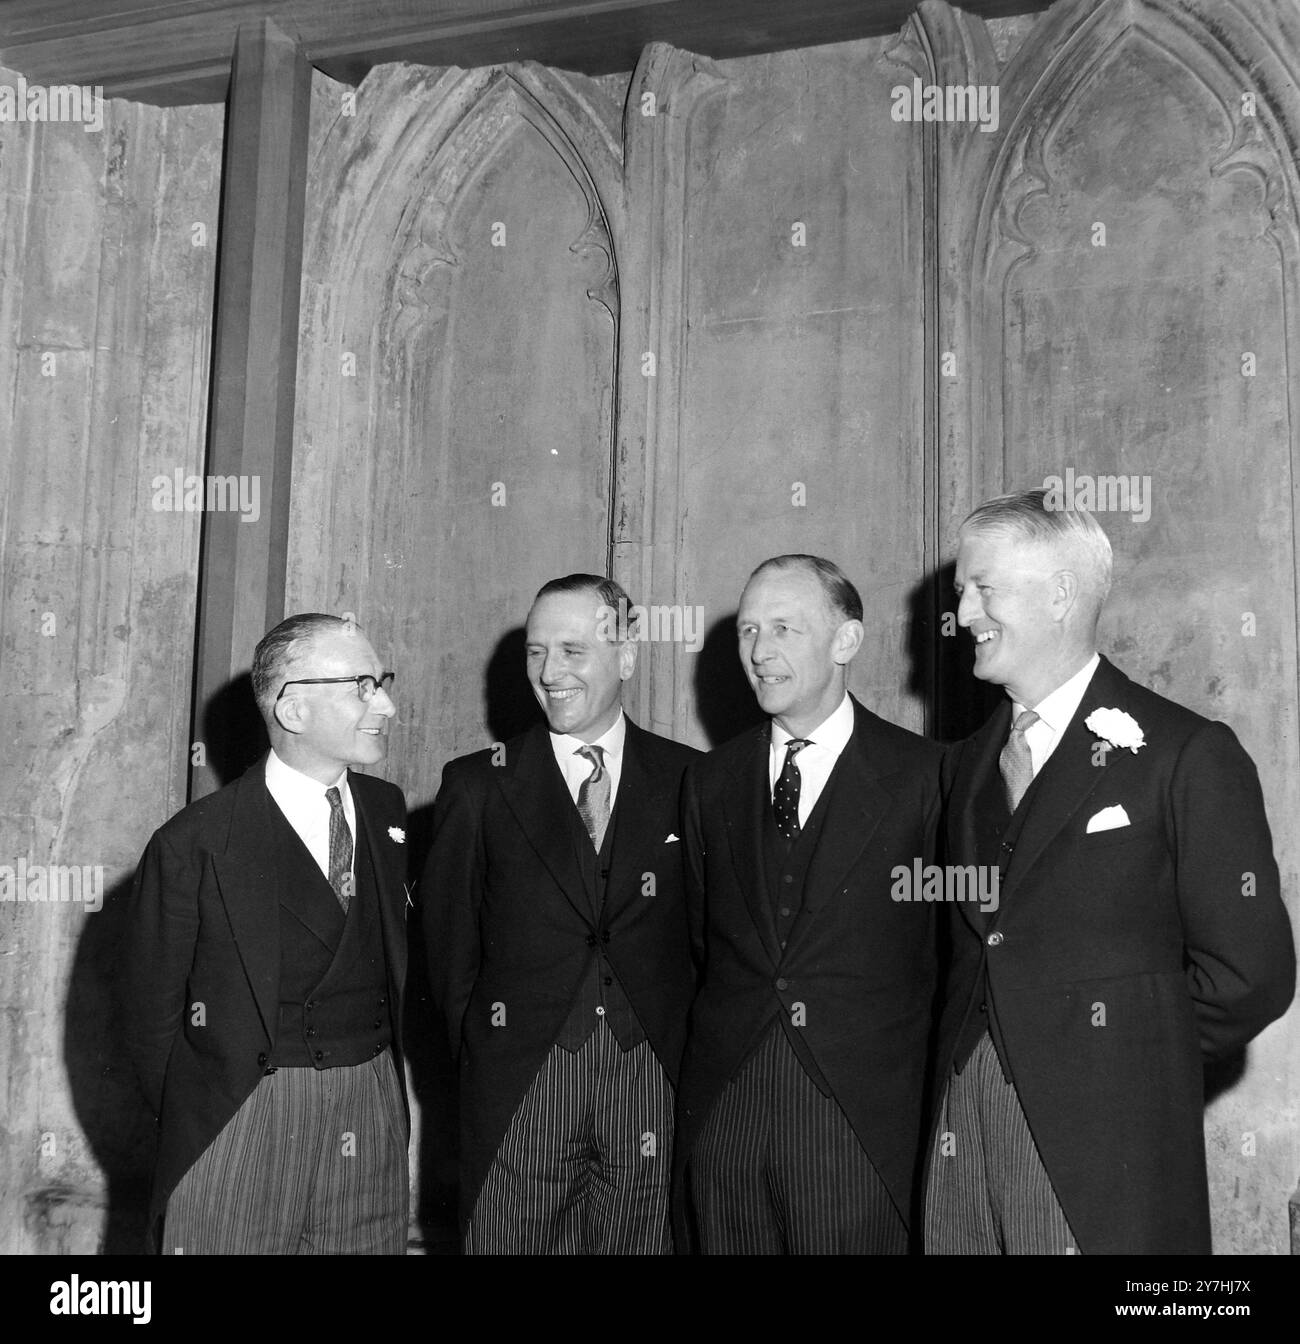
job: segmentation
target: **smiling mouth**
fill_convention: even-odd
[[[564,701],[570,700],[580,694],[581,688],[575,687],[571,688],[546,689],[547,697],[553,700]]]
[[[384,728],[361,728],[360,731],[368,735],[379,737],[387,736]]]
[[[767,685],[776,685],[788,680],[788,676],[782,675],[760,674],[755,674],[756,679],[760,684]]]
[[[999,632],[995,630],[988,630],[978,634],[974,637],[976,646],[981,646],[991,641],[997,636]]]

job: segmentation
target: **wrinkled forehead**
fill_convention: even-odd
[[[1061,564],[1064,548],[1048,539],[1031,538],[999,530],[968,530],[961,534],[956,563],[958,581],[967,581],[994,573],[1011,574],[1040,574],[1050,572]]]
[[[356,626],[345,626],[338,629],[318,632],[302,643],[295,659],[295,667],[310,665],[322,675],[376,674],[382,671],[376,654],[365,635]]]
[[[548,643],[575,640],[591,643],[608,638],[605,627],[611,623],[600,618],[606,611],[599,593],[593,589],[569,593],[550,593],[538,600],[529,611],[526,626],[526,638],[529,643]]]
[[[766,570],[751,579],[742,592],[738,614],[738,623],[796,617],[804,620],[819,619],[833,620],[834,615],[820,581],[805,569],[793,568]]]

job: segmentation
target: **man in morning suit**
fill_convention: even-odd
[[[391,678],[354,622],[312,613],[288,618],[262,638],[254,654],[251,683],[270,736],[271,752],[232,784],[186,807],[153,834],[137,872],[124,948],[124,1005],[131,1052],[161,1132],[150,1213],[151,1225],[165,1215],[161,1245],[167,1253],[404,1254],[407,1237],[409,1123],[400,1055],[400,1005],[406,966],[404,800],[397,786],[350,770],[383,761],[394,707],[387,690]]]
[[[922,1098],[935,976],[933,906],[895,902],[893,869],[929,858],[938,818],[940,748],[868,712],[846,690],[847,668],[864,640],[862,599],[836,566],[818,557],[786,554],[758,566],[744,589],[737,618],[743,668],[770,723],[742,735],[693,764],[686,774],[683,814],[692,936],[704,975],[691,1017],[679,1096],[679,1162],[703,1253],[906,1253],[922,1132]]]
[[[989,500],[962,524],[956,570],[959,624],[975,637],[975,676],[1004,688],[1006,698],[981,730],[951,751],[945,766],[947,859],[953,864],[986,866],[1000,873],[997,909],[953,908],[952,956],[939,1037],[939,1109],[929,1164],[925,1246],[930,1253],[1209,1253],[1211,1245],[1203,1130],[1203,1063],[1238,1051],[1292,1001],[1295,959],[1257,773],[1232,731],[1135,684],[1095,650],[1096,626],[1111,578],[1111,544],[1087,512],[1051,510],[1043,489]]]
[[[673,1094],[693,980],[683,901],[678,812],[682,772],[695,751],[637,728],[620,708],[622,685],[634,672],[637,632],[626,593],[613,580],[577,573],[542,586],[526,619],[527,675],[547,720],[504,745],[449,762],[435,804],[435,838],[422,885],[431,977],[459,1067],[462,1127],[461,1202],[466,1254],[660,1254],[672,1251],[667,1208],[671,1166]]]

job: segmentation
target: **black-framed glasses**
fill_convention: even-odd
[[[378,690],[383,690],[387,693],[395,678],[395,673],[387,670],[378,678],[368,674],[338,677],[297,679],[286,681],[282,686],[277,696],[276,704],[289,686],[297,684],[332,684],[355,683],[360,701],[367,703],[373,699]]]

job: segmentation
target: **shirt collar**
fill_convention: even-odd
[[[588,745],[598,746],[602,748],[604,760],[620,760],[625,742],[627,721],[624,712],[620,709],[617,719],[610,729],[593,743],[588,744],[578,737],[568,734],[549,734],[554,752],[558,761],[562,762],[576,754],[580,749]]]
[[[853,702],[846,691],[838,707],[807,736],[818,748],[826,748],[837,756],[843,750],[852,736],[855,720]],[[776,752],[781,753],[793,736],[772,718],[771,723],[771,745]]]
[[[284,762],[272,748],[268,754],[265,770],[265,778],[269,789],[283,797],[318,800],[323,798],[326,790],[331,787],[338,787],[341,793],[346,787],[348,773],[346,767],[332,785],[325,785]]]
[[[1100,660],[1099,654],[1094,652],[1086,664],[1077,672],[1040,701],[1034,708],[1041,722],[1055,734],[1059,736],[1069,724],[1078,708]],[[1013,701],[1013,722],[1026,707]]]

